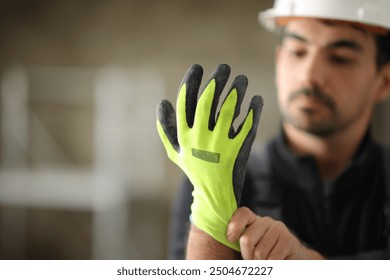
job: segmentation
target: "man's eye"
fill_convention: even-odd
[[[348,57],[346,57],[342,56],[334,55],[330,57],[331,62],[336,63],[334,64],[344,65],[348,65],[353,63],[354,61],[354,60]]]
[[[305,50],[290,50],[290,52],[289,52],[291,56],[298,58],[301,58],[305,56],[306,52]]]

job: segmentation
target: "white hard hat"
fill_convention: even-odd
[[[374,32],[385,33],[390,29],[390,0],[275,0],[274,7],[259,14],[259,20],[269,31],[275,31],[278,25],[282,24],[291,18],[302,17],[319,18],[346,21],[351,22],[370,27]]]

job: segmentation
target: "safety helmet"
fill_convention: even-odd
[[[275,0],[273,8],[267,10],[259,13],[259,20],[264,27],[270,31],[276,31],[278,26],[282,26],[288,22],[291,18],[319,18],[328,19],[351,22],[363,26],[376,33],[386,34],[390,29],[390,0]]]

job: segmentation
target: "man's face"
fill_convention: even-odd
[[[347,128],[351,125],[359,125],[366,126],[377,98],[376,94],[379,84],[378,71],[376,67],[376,48],[374,35],[349,25],[343,24],[335,24],[314,19],[292,20],[286,27],[284,39],[277,53],[276,63],[277,67],[276,80],[279,103],[284,123],[304,131],[321,136],[327,136]]]

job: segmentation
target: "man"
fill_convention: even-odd
[[[384,148],[374,142],[370,135],[370,122],[374,106],[385,99],[390,91],[390,22],[385,14],[390,8],[390,1],[330,1],[284,0],[276,2],[273,9],[260,15],[269,28],[282,27],[282,41],[276,52],[276,81],[279,105],[283,120],[281,134],[267,144],[263,154],[259,157],[253,156],[249,161],[245,186],[239,206],[227,224],[226,238],[229,242],[221,241],[210,233],[191,224],[187,244],[185,243],[186,225],[190,212],[192,185],[187,181],[183,184],[176,209],[174,241],[176,253],[186,244],[186,257],[190,259],[230,259],[234,258],[255,259],[385,258],[387,243],[386,215],[384,211],[389,163],[384,161]],[[239,243],[239,249],[235,249],[228,242]]]

